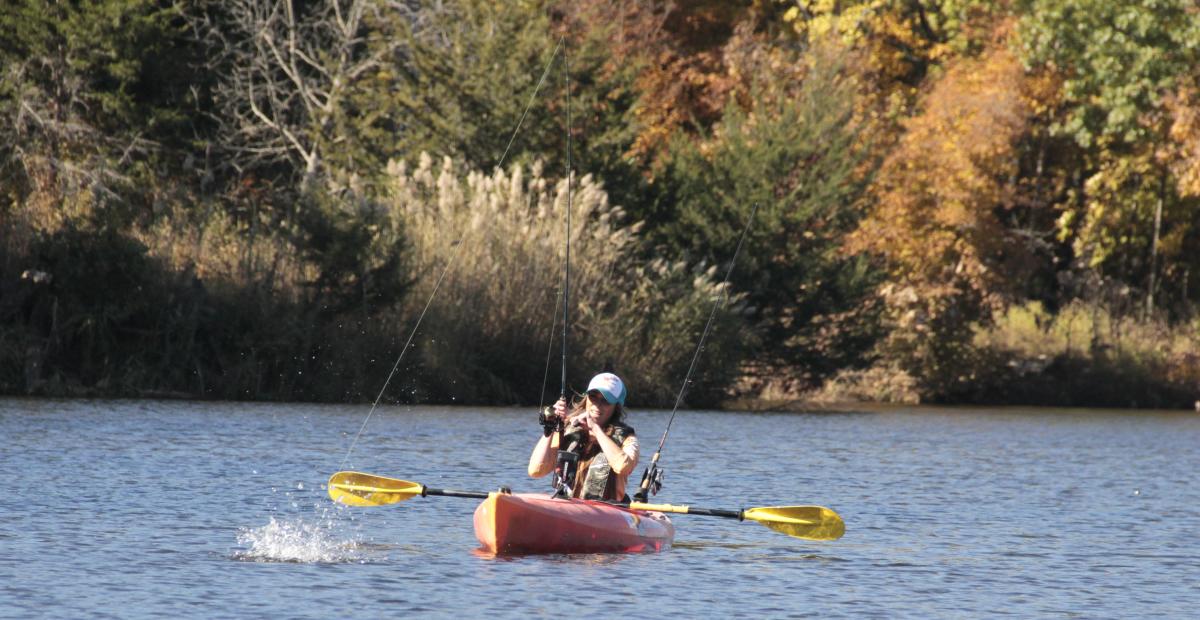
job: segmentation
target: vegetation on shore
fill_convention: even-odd
[[[567,171],[564,71],[569,69],[573,176],[571,380],[609,366],[628,379],[638,407],[671,404],[749,212],[761,206],[687,400],[695,406],[735,399],[1188,407],[1200,396],[1200,292],[1189,276],[1200,260],[1200,13],[1190,1],[1018,0],[746,0],[406,3],[377,0],[183,2],[128,0],[64,3],[22,0],[0,19],[0,393],[354,401],[374,399],[443,271],[445,278],[386,398],[391,402],[537,403],[556,393],[558,360],[546,357],[558,347]]]

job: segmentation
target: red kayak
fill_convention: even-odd
[[[498,554],[553,553],[597,553],[659,551],[670,547],[674,536],[674,526],[663,513],[635,510],[591,500],[552,498],[537,494],[513,494],[492,492],[473,514],[476,537],[487,551]]]

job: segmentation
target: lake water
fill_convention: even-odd
[[[769,414],[680,411],[662,459],[667,483],[655,501],[728,509],[764,505],[821,504],[839,511],[848,526],[844,539],[824,544],[794,539],[751,523],[678,514],[676,545],[662,554],[491,558],[478,552],[471,524],[476,500],[430,497],[376,509],[338,507],[328,500],[322,485],[333,471],[351,468],[454,489],[543,491],[549,483],[524,476],[529,450],[540,432],[533,409],[380,407],[347,462],[342,462],[369,406],[113,401],[0,400],[0,467],[8,483],[0,499],[0,617],[151,618],[312,618],[426,615],[515,617],[589,614],[714,616],[929,617],[1193,617],[1200,606],[1200,416],[1194,413],[920,408],[838,414]],[[665,411],[632,412],[648,459],[667,421]]]

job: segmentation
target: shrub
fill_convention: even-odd
[[[1032,302],[1008,309],[991,327],[978,329],[974,341],[976,356],[974,388],[968,393],[946,395],[945,400],[1023,404],[1136,407],[1189,407],[1200,392],[1200,363],[1194,351],[1200,350],[1200,332],[1194,324],[1173,326],[1165,322],[1132,320],[1092,302],[1072,302],[1054,315],[1047,314],[1038,302]]]

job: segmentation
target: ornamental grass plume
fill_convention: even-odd
[[[546,401],[557,392],[558,380],[549,381],[544,394],[540,393],[548,354],[557,355],[561,333],[561,291],[565,253],[566,183],[545,178],[541,163],[485,173],[475,170],[465,171],[448,157],[437,163],[424,153],[411,170],[405,162],[390,162],[385,204],[402,223],[411,247],[410,261],[417,278],[406,314],[420,311],[448,260],[456,260],[436,296],[416,345],[422,373],[412,373],[413,388],[436,400],[457,400],[492,403]],[[610,204],[602,187],[590,174],[578,179],[572,195],[569,359],[569,381],[609,365],[627,378],[639,404],[662,403],[683,374],[717,288],[713,269],[692,270],[684,261],[639,260],[641,223],[626,223],[625,210]],[[732,328],[714,340],[724,359],[711,361],[709,376],[726,383],[740,358],[732,343],[746,340],[744,331]],[[745,304],[738,296],[729,315],[740,323]]]

